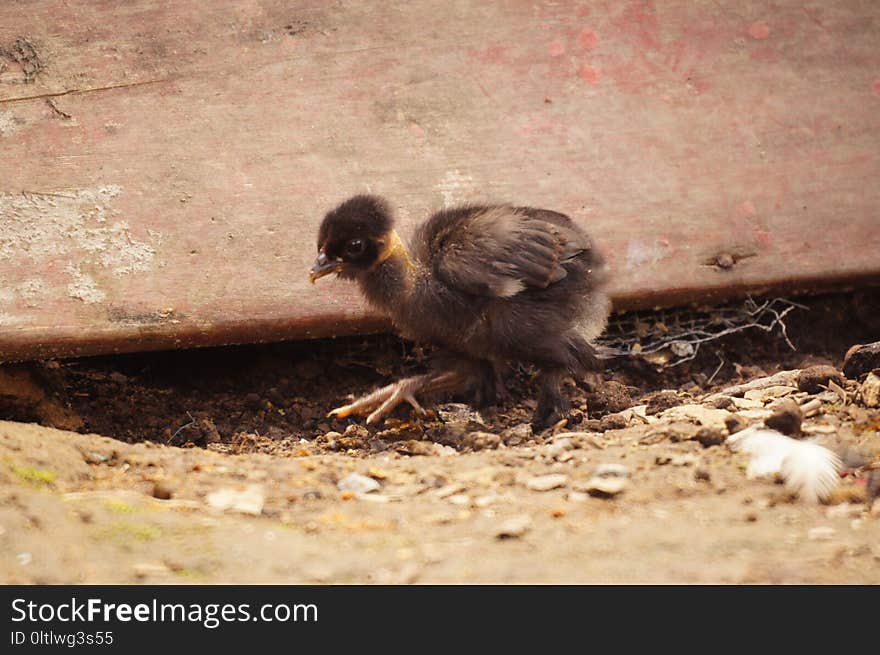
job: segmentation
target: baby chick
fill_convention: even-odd
[[[541,373],[540,390],[533,423],[537,428],[553,424],[570,408],[560,388],[565,374],[581,375],[599,367],[591,342],[604,329],[611,305],[605,292],[606,268],[589,237],[565,215],[549,210],[501,205],[471,205],[438,211],[416,230],[408,249],[395,231],[391,208],[382,197],[358,194],[326,214],[318,233],[318,256],[309,274],[312,282],[331,273],[357,282],[370,305],[389,315],[395,327],[405,338],[442,347],[453,357],[449,368],[404,379],[330,412],[335,417],[369,413],[367,423],[376,423],[404,401],[421,412],[416,393],[470,389],[479,405],[491,404],[496,396],[498,382],[506,365],[518,362],[534,365]]]

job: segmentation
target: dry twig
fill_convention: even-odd
[[[781,336],[792,350],[797,350],[788,336],[784,319],[793,309],[809,309],[804,306],[783,298],[774,298],[759,304],[750,298],[741,305],[695,310],[686,309],[631,313],[611,321],[605,333],[597,342],[603,353],[611,356],[648,355],[665,351],[671,354],[669,366],[675,366],[694,359],[704,343],[715,341],[728,335],[751,329],[758,329],[768,333],[778,329]]]

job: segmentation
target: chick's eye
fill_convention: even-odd
[[[350,239],[346,244],[345,249],[347,254],[352,255],[357,255],[361,254],[364,250],[365,245],[362,239]]]

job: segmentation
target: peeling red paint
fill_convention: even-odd
[[[654,4],[652,0],[638,0],[629,4],[619,17],[614,20],[615,24],[621,31],[634,37],[642,48],[656,50],[661,47],[659,36],[659,25]]]
[[[607,74],[614,82],[618,90],[630,94],[636,94],[642,91],[651,82],[649,72],[638,66],[632,61],[626,61],[606,66]]]
[[[529,124],[518,127],[518,132],[523,136],[531,137],[542,134],[550,134],[553,130],[553,125],[547,122],[539,123],[530,120]]]
[[[686,78],[686,83],[688,86],[692,95],[699,95],[712,89],[713,87],[712,83],[709,78],[697,75],[689,72]]]
[[[548,47],[548,51],[551,56],[556,57],[560,56],[564,54],[566,49],[565,44],[558,40],[555,40],[550,43]]]
[[[667,50],[664,61],[672,71],[677,71],[682,63],[682,60],[687,50],[687,45],[684,40],[677,40],[669,45],[666,49]]]
[[[776,49],[767,45],[757,47],[751,51],[750,56],[753,60],[760,61],[775,62],[780,60],[780,54]]]
[[[581,49],[589,51],[593,50],[598,44],[598,37],[594,30],[587,28],[583,28],[578,36],[578,44]]]
[[[592,85],[598,84],[602,75],[601,70],[589,65],[583,65],[578,71],[578,75],[585,81]]]
[[[750,37],[757,40],[763,40],[768,38],[771,32],[770,27],[762,21],[752,23],[748,28],[747,31]]]
[[[499,44],[494,44],[482,50],[476,50],[471,52],[471,57],[483,63],[495,64],[506,63],[508,59],[507,54],[507,46]]]
[[[741,33],[741,26],[726,25],[707,17],[701,17],[680,26],[680,30],[662,28],[653,2],[630,2],[622,13],[612,19],[614,42],[609,42],[609,48],[613,53],[618,44],[618,36],[629,37],[625,49],[626,55],[602,59],[603,71],[620,91],[629,94],[639,94],[650,88],[665,86],[669,87],[683,85],[689,95],[697,96],[714,89],[712,65],[720,57],[726,56],[723,45]],[[759,53],[770,59],[778,56],[774,49],[771,53]],[[663,100],[668,103],[674,98],[667,92]],[[670,39],[664,39],[668,31]]]
[[[873,85],[873,89],[875,93],[875,94],[880,95],[880,78],[878,78],[874,80]]]

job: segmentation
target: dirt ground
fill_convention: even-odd
[[[0,581],[15,583],[880,583],[880,505],[875,501],[880,454],[880,409],[865,398],[866,374],[850,378],[814,366],[830,365],[838,372],[848,347],[880,339],[880,292],[800,299],[808,308],[787,316],[787,334],[798,349],[793,352],[777,332],[748,331],[705,344],[695,359],[673,367],[638,357],[612,359],[602,376],[568,385],[574,408],[567,424],[535,435],[529,426],[535,388],[530,371],[511,371],[508,397],[497,407],[477,413],[459,403],[435,404],[427,417],[411,417],[406,409],[382,426],[365,428],[362,420],[328,421],[323,416],[348,397],[429,365],[430,353],[388,336],[6,365],[0,369],[0,454]],[[777,415],[785,402],[805,415],[798,439],[815,439],[842,458],[839,485],[824,504],[809,504],[772,480],[747,478],[748,456],[725,445],[729,433]],[[735,388],[755,379],[754,389]]]

